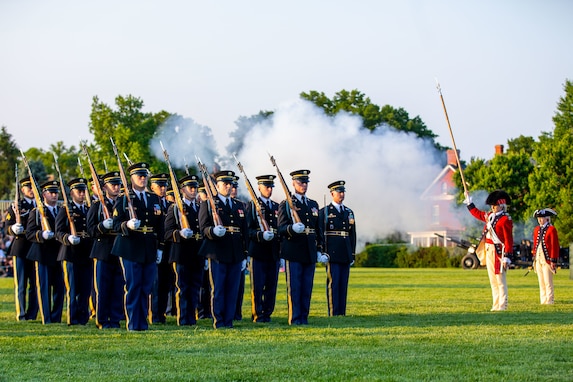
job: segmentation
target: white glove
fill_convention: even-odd
[[[298,234],[302,233],[304,231],[305,227],[303,223],[299,222],[298,223],[294,223],[292,226],[293,231]]]
[[[317,254],[317,262],[324,263],[328,262],[329,260],[329,256],[318,251]]]
[[[469,205],[473,202],[472,197],[468,194],[467,193],[463,202],[465,205]]]
[[[246,268],[247,260],[242,260],[241,265],[241,271],[244,271]]]
[[[20,223],[16,223],[11,226],[11,228],[12,232],[16,235],[23,233],[24,229],[23,225]]]
[[[161,263],[163,251],[159,249],[157,250],[156,263],[156,264],[160,264]]]
[[[354,264],[354,260],[352,260],[350,264],[350,266],[351,268]]]
[[[213,233],[218,237],[222,237],[224,236],[226,232],[226,228],[224,226],[218,225],[213,228]]]
[[[184,238],[185,239],[187,239],[193,236],[193,231],[189,228],[184,228],[179,231],[180,236]]]
[[[103,220],[102,224],[105,229],[112,229],[113,225],[113,220],[112,218],[108,218],[108,219]]]
[[[47,230],[46,231],[42,231],[42,236],[44,240],[49,240],[53,239],[54,235],[55,234],[51,231]]]
[[[204,269],[206,272],[209,268],[209,261],[207,260],[206,259],[204,265]]]
[[[503,261],[506,265],[510,265],[512,263],[510,258],[508,257],[506,256],[508,255],[504,255],[503,260]]]
[[[263,234],[263,239],[266,241],[271,241],[274,237],[274,233],[271,231],[264,231]]]
[[[140,220],[134,218],[132,219],[128,220],[126,224],[129,229],[133,230],[137,230],[139,227],[141,222],[140,221]]]
[[[80,242],[80,237],[79,237],[75,235],[69,235],[67,238],[71,245],[78,245]]]

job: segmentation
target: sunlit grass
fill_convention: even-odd
[[[525,278],[522,270],[512,270],[508,275],[510,305],[507,312],[490,313],[491,297],[485,270],[467,271],[457,269],[352,269],[347,317],[327,318],[326,313],[324,268],[317,271],[309,326],[291,327],[287,326],[284,275],[281,274],[276,312],[271,324],[253,324],[246,319],[250,316],[249,298],[245,298],[243,313],[245,319],[230,330],[213,330],[210,321],[202,320],[194,328],[178,328],[172,316],[166,325],[152,326],[148,332],[131,333],[123,329],[100,331],[91,322],[85,327],[68,327],[64,324],[42,325],[38,322],[16,322],[14,318],[13,289],[12,279],[0,279],[0,380],[104,380],[115,381],[166,380],[221,380],[388,380],[392,381],[413,380],[507,380],[524,381],[547,380],[573,380],[573,280],[569,280],[569,270],[560,271],[556,278],[556,305],[540,306],[536,276],[532,273]]]

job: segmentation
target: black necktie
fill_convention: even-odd
[[[226,198],[225,200],[225,204],[227,208],[230,208],[230,205],[229,198]]]
[[[196,212],[197,212],[196,206],[194,201],[193,203],[192,201],[191,205],[192,209]]]
[[[270,200],[269,199],[267,203],[269,211],[273,210],[272,209],[272,204]]]
[[[302,199],[301,197],[303,205],[307,206],[306,196],[305,198],[303,195]]]

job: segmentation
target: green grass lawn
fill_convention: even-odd
[[[91,321],[86,327],[68,327],[64,324],[43,325],[39,322],[15,322],[13,279],[0,278],[0,381],[29,380],[188,381],[359,380],[413,381],[573,381],[573,280],[569,280],[569,270],[561,270],[556,277],[556,305],[540,306],[536,274],[531,273],[525,278],[523,269],[508,272],[509,296],[509,311],[490,313],[491,296],[486,270],[436,269],[384,269],[358,268],[352,270],[347,317],[327,318],[324,268],[318,268],[316,274],[309,326],[287,326],[285,275],[281,274],[277,307],[272,324],[255,324],[245,319],[232,329],[214,331],[209,320],[203,320],[194,328],[178,328],[172,316],[166,325],[152,327],[146,332],[128,332],[124,329],[98,330]],[[244,318],[250,317],[250,299],[245,295]]]

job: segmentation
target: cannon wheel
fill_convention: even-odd
[[[480,263],[476,255],[471,253],[467,253],[462,259],[461,262],[463,269],[475,269],[479,268]]]

